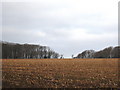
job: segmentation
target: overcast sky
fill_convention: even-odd
[[[44,0],[34,1],[34,2],[30,0],[31,1],[17,2],[7,2],[7,1],[2,3],[2,24],[3,28],[2,33],[2,40],[11,42],[20,43],[29,43],[36,44],[45,45],[50,47],[57,52],[64,55],[64,57],[71,57],[72,54],[76,55],[82,51],[91,49],[98,50],[111,46],[117,46],[118,44],[118,1],[120,0]]]

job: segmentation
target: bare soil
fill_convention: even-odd
[[[119,80],[118,79],[119,74],[118,71],[118,59],[2,59],[2,84],[3,88],[117,88]]]

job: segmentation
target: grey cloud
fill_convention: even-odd
[[[113,17],[113,19],[105,18],[107,14],[105,12],[97,11],[92,12],[87,13],[87,9],[92,11],[84,6],[85,12],[84,12],[81,7],[76,9],[76,7],[73,3],[68,4],[65,2],[63,3],[59,1],[59,3],[55,1],[55,2],[49,3],[42,1],[44,2],[36,3],[30,3],[26,2],[18,3],[12,2],[14,3],[6,3],[4,2],[2,7],[3,13],[2,11],[3,17],[3,23],[2,21],[3,27],[3,40],[7,41],[23,43],[36,43],[49,46],[60,53],[65,55],[67,57],[72,55],[70,54],[78,53],[83,50],[86,49],[96,49],[96,50],[103,47],[111,45],[116,45],[117,43],[116,34],[117,36],[117,27],[116,18]],[[79,29],[84,29],[84,32],[80,32],[76,33]],[[77,39],[72,39],[77,36],[79,38]],[[82,39],[79,35],[83,36]],[[80,5],[78,3],[77,7]],[[86,36],[81,35],[83,34]],[[90,37],[91,39],[88,38]]]

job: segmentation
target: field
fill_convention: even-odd
[[[117,88],[118,86],[118,59],[3,59],[2,62],[2,76],[3,88]]]

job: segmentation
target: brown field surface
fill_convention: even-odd
[[[118,86],[118,59],[2,59],[2,76],[3,88],[117,88]]]

